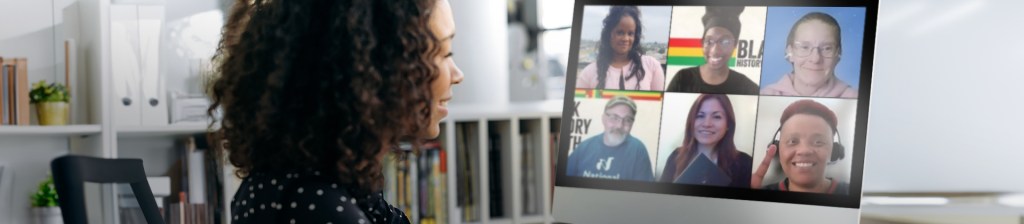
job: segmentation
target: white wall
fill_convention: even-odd
[[[507,6],[505,1],[455,0],[450,0],[456,27],[456,36],[452,44],[453,58],[465,75],[464,81],[453,88],[453,95],[452,104],[489,105],[503,105],[509,103],[509,74],[507,22]]]
[[[1024,93],[1020,85],[1024,82],[1024,73],[1020,69],[1020,53],[1024,51],[1024,26],[1019,25],[1024,19],[1024,2],[1016,0],[883,0],[880,5],[873,84],[863,187],[866,192],[952,192],[975,191],[1024,192],[1024,147],[1020,142],[1024,137]]]

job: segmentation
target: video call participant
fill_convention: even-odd
[[[824,176],[827,165],[843,158],[845,153],[844,148],[837,139],[838,119],[834,112],[825,106],[812,100],[800,100],[789,105],[784,111],[780,120],[781,127],[776,134],[778,138],[773,140],[764,159],[753,176],[750,187],[772,190],[846,195],[849,190],[849,184],[842,181]],[[779,160],[786,178],[779,182],[762,186],[762,181],[772,160],[776,155],[777,151],[779,155]]]
[[[606,104],[602,117],[602,123],[604,127],[604,132],[579,143],[568,159],[567,170],[567,176],[579,176],[591,178],[598,178],[624,180],[654,181],[652,166],[647,149],[641,141],[630,134],[637,110],[635,102],[626,96],[616,96]]]
[[[452,59],[451,48],[456,29],[449,0],[319,1],[236,0],[226,21],[217,54],[219,76],[212,82],[210,115],[219,108],[223,110],[222,132],[228,143],[224,149],[235,174],[243,180],[232,200],[230,223],[410,223],[406,215],[383,199],[383,159],[388,152],[399,152],[398,142],[417,142],[438,137],[440,132],[439,121],[447,115],[446,103],[451,100],[452,87],[465,78]]]
[[[683,174],[688,166],[699,154],[703,154],[728,175],[731,181],[728,186],[732,187],[749,188],[748,181],[751,176],[750,171],[752,167],[752,157],[744,152],[738,151],[734,141],[736,129],[736,120],[732,104],[727,95],[721,94],[701,94],[693,104],[688,115],[682,146],[675,149],[669,156],[659,181],[664,182],[673,182]]]
[[[707,7],[706,12],[702,19],[704,26],[704,32],[702,38],[702,45],[705,64],[699,66],[679,70],[673,78],[665,90],[669,92],[684,92],[726,94],[737,94],[758,95],[758,85],[744,75],[729,68],[728,64],[736,47],[741,28],[739,16],[745,7]]]
[[[768,86],[762,90],[760,94],[767,95],[857,98],[857,90],[835,76],[835,69],[839,62],[842,54],[841,30],[838,21],[827,13],[813,12],[807,14],[798,20],[791,29],[787,38],[787,44],[785,58],[791,63],[793,71],[785,75],[775,83]]]
[[[645,55],[641,46],[642,32],[643,28],[638,7],[634,6],[612,6],[608,14],[604,19],[599,44],[597,61],[586,66],[581,72],[577,79],[577,88],[657,91],[662,91],[664,87],[664,72],[660,63],[655,58]]]

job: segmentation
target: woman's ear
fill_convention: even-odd
[[[791,60],[792,52],[791,47],[787,45],[787,46],[785,50],[785,58],[788,62],[793,63],[792,58]]]

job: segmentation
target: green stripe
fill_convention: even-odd
[[[674,56],[670,56],[667,60],[667,65],[672,65],[697,66],[705,64],[705,61],[703,57],[696,57]],[[736,61],[735,57],[730,59],[728,63],[730,67],[735,67]]]

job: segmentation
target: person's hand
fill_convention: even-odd
[[[772,160],[777,152],[777,147],[775,144],[771,144],[768,148],[767,153],[758,167],[755,173],[753,173],[751,180],[751,188],[756,189],[761,188],[764,177],[770,165]]]

